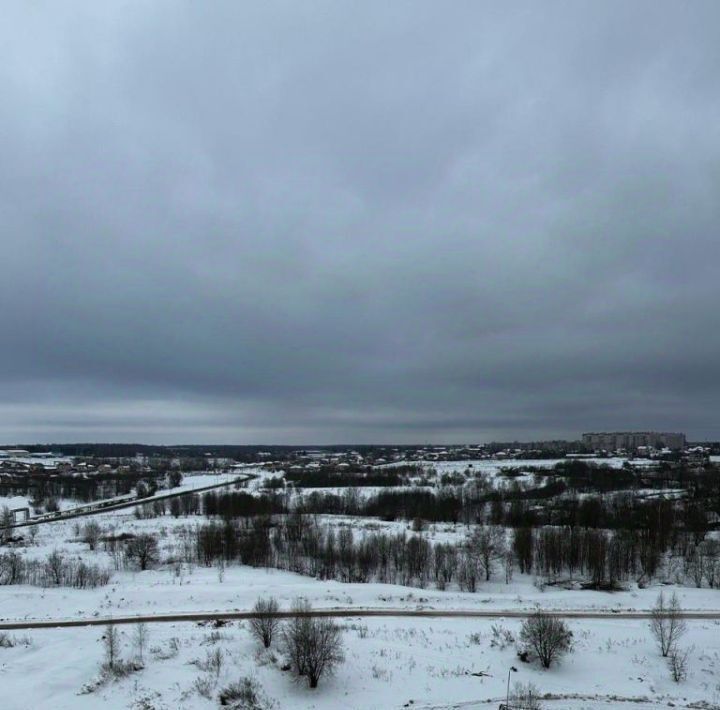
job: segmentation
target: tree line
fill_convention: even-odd
[[[314,516],[295,513],[276,517],[257,517],[202,524],[194,529],[194,555],[197,562],[207,566],[234,561],[258,567],[275,567],[323,579],[333,579],[344,582],[377,582],[443,589],[454,583],[462,591],[476,591],[482,583],[499,577],[509,583],[515,569],[551,583],[558,580],[576,579],[588,588],[615,590],[631,579],[643,585],[661,573],[691,581],[697,585],[720,586],[720,542],[710,539],[695,544],[691,536],[680,537],[672,547],[663,550],[657,538],[642,531],[625,530],[617,531],[560,527],[520,528],[508,531],[499,526],[475,525],[465,538],[453,543],[433,543],[420,534],[374,532],[358,536],[350,527],[335,528],[320,524]]]

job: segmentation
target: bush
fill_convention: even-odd
[[[171,471],[168,475],[168,487],[172,489],[178,487],[181,483],[183,479],[182,473],[178,471]]]
[[[197,693],[208,700],[211,699],[216,683],[216,679],[211,675],[206,675],[196,678],[193,683],[193,686]]]
[[[542,705],[540,701],[540,695],[538,689],[531,683],[525,684],[518,682],[513,686],[513,691],[510,697],[511,701],[511,707],[517,710],[542,710]]]
[[[60,508],[59,509],[59,504],[57,499],[53,497],[49,498],[48,497],[45,507],[46,512],[49,513],[59,512]]]
[[[682,650],[675,647],[669,652],[668,663],[674,682],[679,683],[687,679],[688,669],[688,658],[693,648]]]
[[[544,668],[549,668],[554,661],[558,661],[566,653],[572,649],[572,633],[565,622],[558,617],[544,612],[537,612],[524,621],[521,628],[520,638],[526,645],[538,658]]]
[[[101,533],[101,529],[98,523],[94,521],[91,521],[83,526],[82,533],[82,540],[88,545],[90,550],[94,551],[100,539]]]
[[[662,592],[661,592],[651,613],[650,628],[652,633],[656,640],[662,656],[667,657],[675,648],[679,640],[686,631],[686,624],[682,617],[682,611],[677,596],[674,592],[667,605]]]
[[[279,609],[278,601],[271,597],[267,599],[258,599],[252,611],[258,616],[250,620],[250,628],[251,632],[258,640],[262,642],[265,648],[270,648],[273,637],[278,627],[280,622],[276,615]]]
[[[515,638],[512,632],[500,624],[499,625],[493,624],[491,628],[492,635],[491,636],[490,646],[494,648],[498,648],[501,650],[505,650],[506,648],[515,644]]]
[[[138,567],[142,571],[146,570],[155,565],[158,559],[158,543],[154,536],[147,534],[142,534],[128,540],[125,547],[125,555],[127,559]]]
[[[264,710],[270,706],[262,690],[255,680],[249,677],[243,677],[237,683],[232,683],[221,690],[219,694],[219,701],[221,706],[226,706],[238,710]]]
[[[305,601],[297,601],[294,608],[296,616],[287,622],[283,630],[283,641],[286,652],[290,658],[292,667],[299,676],[307,676],[310,688],[316,688],[319,680],[323,673],[332,671],[335,666],[344,660],[342,645],[341,629],[330,619],[312,617],[310,604]]]
[[[34,560],[27,561],[16,552],[10,552],[0,555],[0,585],[27,584],[46,587],[51,586],[62,586],[82,589],[93,588],[105,585],[110,581],[110,571],[101,567],[76,560],[68,560],[61,553],[54,551],[44,561]]]
[[[224,658],[222,650],[219,648],[207,652],[204,659],[196,659],[193,663],[203,671],[218,678],[222,668]]]

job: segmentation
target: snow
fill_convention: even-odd
[[[533,682],[541,692],[557,694],[562,699],[545,703],[545,707],[571,709],[627,706],[611,697],[645,700],[627,705],[634,708],[666,706],[670,701],[683,708],[689,701],[720,703],[720,627],[714,622],[691,622],[692,644],[690,678],[681,685],[673,683],[649,636],[646,623],[638,621],[595,620],[571,623],[576,649],[560,665],[545,672],[535,665],[519,663],[512,646],[502,649],[491,646],[491,627],[498,622],[517,637],[520,621],[505,621],[442,619],[347,619],[342,621],[346,659],[333,676],[323,677],[316,691],[299,684],[251,639],[245,622],[233,622],[213,634],[213,628],[192,623],[149,624],[145,668],[83,695],[80,690],[96,678],[103,655],[100,627],[31,631],[26,635],[31,645],[0,650],[0,675],[7,710],[118,709],[148,707],[163,709],[217,708],[217,690],[245,675],[254,677],[277,708],[370,710],[406,707],[411,700],[415,708],[493,708],[505,698],[507,674],[511,666],[518,668],[511,681]],[[221,648],[224,660],[218,679],[212,682],[212,700],[201,697],[193,687],[196,679],[207,675],[193,664],[213,648]],[[132,626],[122,626],[120,630],[124,657],[133,655]],[[178,655],[163,660],[175,643]],[[144,698],[153,704],[144,706],[138,702]]]
[[[690,675],[682,685],[674,683],[650,636],[647,621],[610,616],[604,619],[570,619],[576,649],[559,666],[545,671],[534,665],[520,663],[513,646],[501,649],[491,645],[493,625],[502,625],[517,637],[520,619],[362,618],[352,615],[341,619],[347,660],[332,677],[323,678],[314,692],[280,669],[280,656],[259,651],[244,622],[232,622],[212,636],[212,628],[188,621],[149,625],[149,642],[144,669],[84,693],[96,680],[102,657],[101,627],[32,630],[9,633],[20,642],[12,648],[0,648],[0,706],[4,710],[165,708],[174,710],[216,708],[218,689],[246,674],[256,678],[276,708],[361,709],[413,708],[495,708],[504,698],[509,667],[519,668],[511,680],[532,681],[541,691],[558,697],[543,702],[547,710],[631,707],[636,710],[673,704],[678,708],[705,701],[708,707],[720,707],[720,621],[690,620],[683,646],[690,649]],[[160,613],[248,610],[260,596],[273,595],[286,610],[299,595],[308,599],[315,608],[496,611],[502,613],[522,610],[589,611],[649,610],[653,605],[661,586],[612,593],[535,587],[530,576],[516,574],[510,585],[499,579],[481,585],[477,593],[429,590],[392,585],[322,581],[288,572],[233,566],[223,569],[169,565],[145,572],[115,571],[110,585],[88,590],[0,585],[0,615],[4,620],[88,618]],[[163,556],[175,553],[181,532],[205,521],[202,517],[136,519],[130,510],[97,515],[98,523],[117,532],[152,531],[158,535]],[[112,558],[102,550],[91,552],[76,537],[76,521],[61,521],[37,527],[37,539],[22,552],[39,560],[53,550],[112,568]],[[720,606],[720,590],[667,586],[665,592],[676,591],[685,610],[717,610]],[[212,682],[210,701],[198,694],[195,681],[208,675],[192,663],[217,646],[225,658],[219,677]],[[405,530],[407,522],[386,523],[343,516],[322,516],[322,522],[351,525],[362,534],[376,525]],[[430,525],[424,533],[432,540],[456,539],[466,533],[463,525]],[[132,654],[133,624],[120,627],[125,658]],[[187,476],[184,485],[195,487],[209,484],[204,476]],[[177,656],[169,652],[177,638]]]
[[[156,498],[161,498],[170,493],[189,492],[211,486],[225,484],[231,489],[234,480],[250,473],[259,477],[250,481],[252,489],[259,488],[267,474],[265,470],[254,467],[247,467],[242,470],[236,470],[231,473],[194,472],[185,474],[179,486],[171,489],[161,488],[154,495],[142,498],[142,504],[152,503]],[[80,503],[73,499],[57,498],[59,509],[63,511],[81,511],[88,508],[92,509],[98,504],[97,500],[90,503]],[[11,509],[26,507],[32,508],[29,496],[0,496],[0,511],[5,505]],[[107,502],[114,502],[121,503],[135,498],[135,494],[131,493],[114,497],[102,499]],[[32,518],[38,517],[31,514]],[[124,515],[127,511],[122,511]]]

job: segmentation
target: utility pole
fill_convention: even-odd
[[[510,677],[512,672],[517,672],[517,668],[513,666],[511,666],[508,672],[507,686],[506,699],[506,710],[510,710],[509,701],[509,695]]]

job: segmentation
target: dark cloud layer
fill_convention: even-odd
[[[720,5],[716,2],[333,2],[8,3],[0,27],[0,441],[114,440],[232,442],[418,442],[569,436],[594,428],[673,428],[697,437],[720,437],[720,337],[718,310],[720,299]]]

